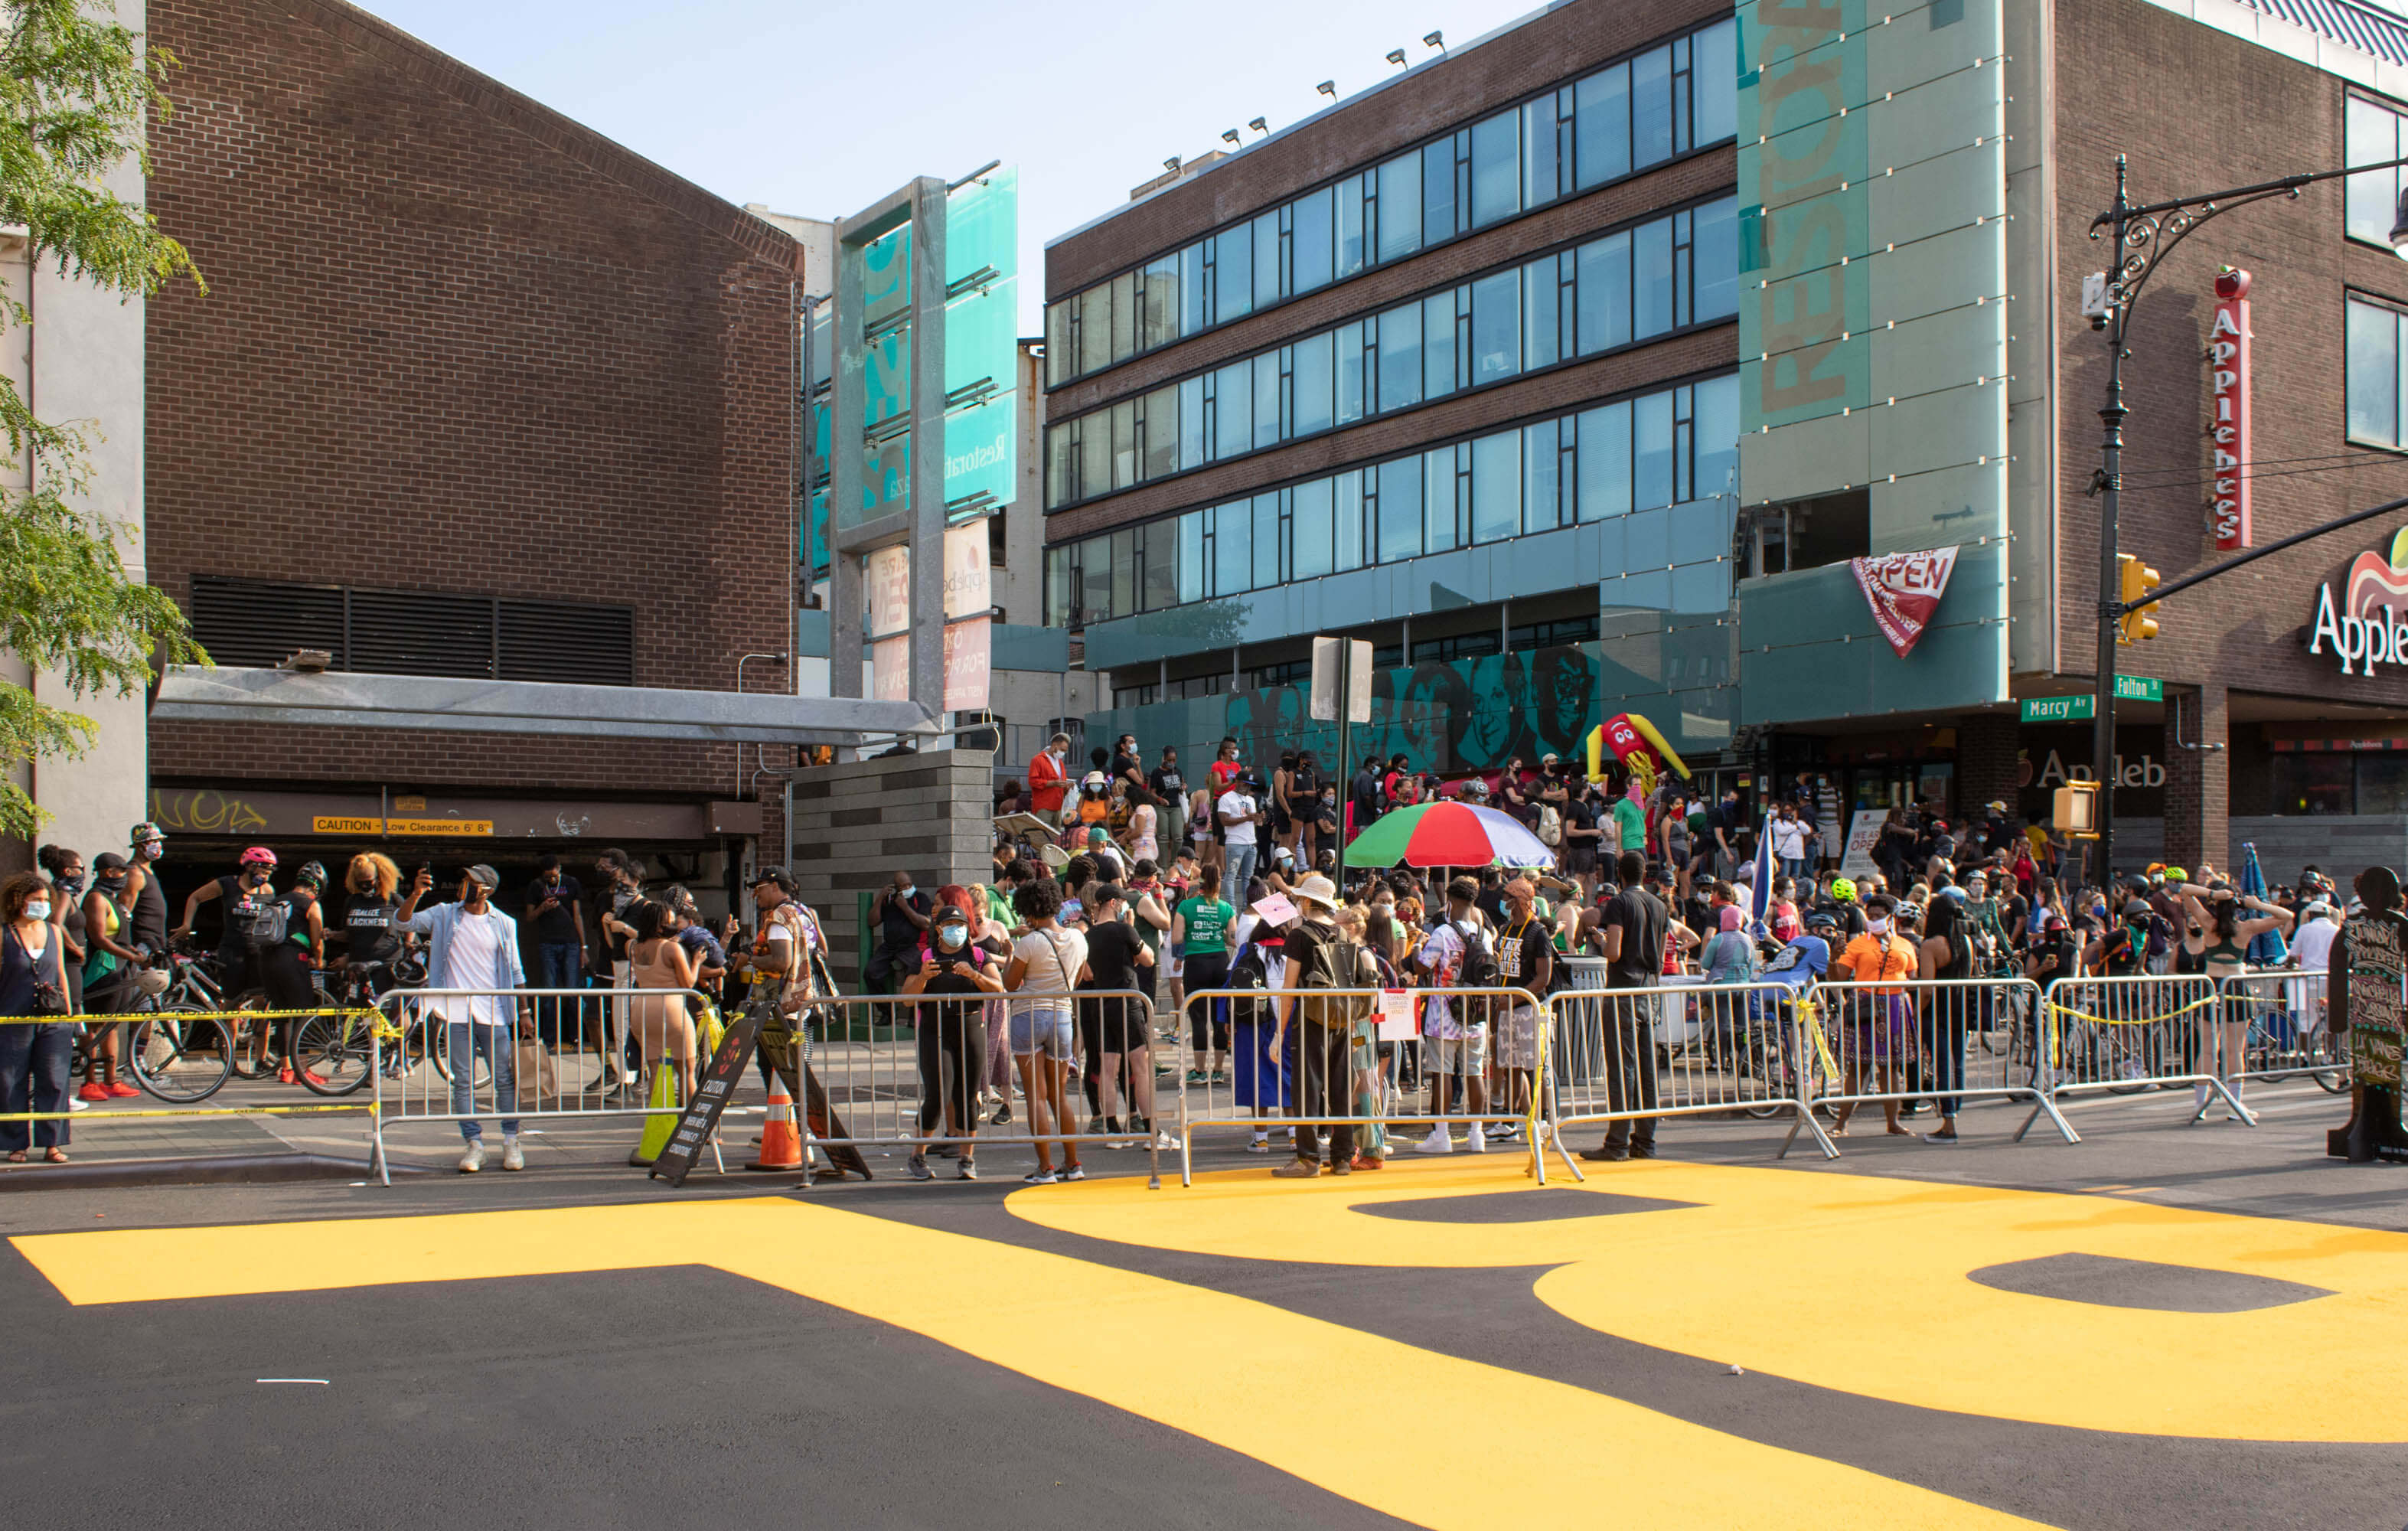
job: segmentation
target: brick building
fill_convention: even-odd
[[[1837,10],[1571,0],[1430,59],[1232,154],[1165,178],[1048,248],[1048,609],[1110,678],[1115,708],[1088,727],[1194,749],[1234,733],[1252,757],[1335,740],[1303,724],[1299,686],[1312,634],[1367,637],[1381,653],[1368,747],[1453,774],[1567,747],[1612,712],[1645,714],[1709,777],[1750,785],[1819,772],[1862,814],[1914,797],[1968,814],[1997,798],[2037,819],[2063,775],[2088,773],[2088,726],[2023,723],[2026,703],[2087,690],[2095,666],[2098,422],[2107,358],[2081,307],[2082,279],[2110,264],[2087,233],[2126,152],[2139,201],[2408,155],[2408,23],[2352,0],[1955,0],[1843,28]],[[2399,179],[2388,170],[2232,212],[2191,233],[2151,280],[2133,323],[2121,546],[2172,579],[2213,562],[2208,343],[2219,265],[2252,272],[2255,545],[2408,493],[2407,275],[2386,242]],[[2115,862],[2228,860],[2253,840],[2279,878],[2304,861],[2408,860],[2408,688],[2396,663],[2344,676],[2328,640],[2311,651],[2320,592],[2408,593],[2404,515],[2276,555],[2169,605],[2158,638],[2123,650],[2115,667],[2163,691],[2122,708]],[[1854,561],[1922,553],[1901,579],[1951,571],[1910,649],[1886,641]]]
[[[209,289],[168,288],[147,311],[149,576],[183,604],[221,664],[270,666],[300,648],[326,649],[334,670],[701,690],[791,691],[798,245],[784,233],[338,0],[152,0],[148,36],[182,61],[168,86],[175,112],[153,124],[149,206],[194,254]],[[170,883],[221,869],[233,846],[256,841],[333,862],[368,844],[341,822],[384,819],[421,832],[385,837],[397,859],[494,860],[511,875],[540,851],[626,844],[704,889],[724,884],[745,818],[708,805],[748,798],[762,754],[732,745],[595,737],[152,722],[151,810],[175,837]]]

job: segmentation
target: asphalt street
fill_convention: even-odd
[[[2398,1314],[2408,1308],[2408,1174],[2325,1160],[2321,1138],[2344,1106],[2305,1081],[2255,1087],[2262,1125],[2187,1124],[2188,1095],[2113,1097],[2069,1111],[2085,1142],[2070,1146],[2007,1107],[1969,1110],[1962,1148],[1858,1134],[1830,1164],[1804,1150],[1776,1164],[1779,1123],[1669,1123],[1663,1161],[1562,1168],[1539,1190],[1512,1153],[1402,1158],[1379,1174],[1283,1183],[1229,1132],[1199,1139],[1197,1184],[1145,1190],[1141,1153],[1095,1152],[1089,1184],[1024,1188],[1016,1152],[990,1144],[982,1182],[913,1183],[873,1150],[877,1181],[800,1191],[790,1177],[698,1174],[677,1193],[566,1143],[523,1175],[0,1195],[0,1300],[16,1322],[0,1409],[0,1467],[17,1500],[70,1527],[169,1511],[179,1524],[652,1526],[772,1518],[818,1526],[1482,1524],[1610,1512],[1635,1525],[1756,1525],[1805,1516],[1921,1525],[2397,1527],[2408,1519],[2408,1456],[2396,1405]],[[419,1127],[418,1157],[438,1163],[444,1138]]]

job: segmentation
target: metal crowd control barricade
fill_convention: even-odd
[[[2240,1065],[2239,1038],[2247,1029],[2247,1000],[2237,994],[2229,1005],[2216,981],[2204,974],[2093,976],[2058,981],[2043,992],[2040,1066],[2047,1072],[2047,1097],[2034,1114],[2071,1095],[2134,1095],[2188,1085],[2205,1089],[2189,1119],[2198,1122],[2218,1097],[2237,1119],[2255,1126],[2256,1120],[2227,1083]]]
[[[1765,1118],[1787,1115],[1791,1123],[1779,1153],[1784,1158],[1800,1128],[1810,1132],[1827,1157],[1839,1155],[1810,1110],[1814,1080],[1824,1065],[1809,1030],[1813,1004],[1785,984],[1762,980],[1722,984],[1671,983],[1641,989],[1575,988],[1555,993],[1546,1097],[1546,1131],[1575,1177],[1585,1179],[1561,1139],[1568,1127],[1679,1116],[1745,1114]]]
[[[1149,1155],[1150,1185],[1158,1189],[1168,1102],[1155,1095],[1144,1132],[1134,1130],[1128,1113],[1155,1088],[1154,1014],[1150,995],[1135,989],[1068,993],[1022,991],[988,994],[840,995],[813,999],[813,1021],[799,1029],[803,1055],[824,1095],[833,1133],[816,1132],[797,1101],[806,1161],[812,1147],[903,1148],[921,1153],[946,1147],[976,1156],[980,1148],[1063,1149],[1068,1145],[1144,1146]],[[987,1089],[998,1086],[1007,1104],[1016,1084],[1031,1092],[1008,1125],[982,1121]],[[1054,1058],[1062,1029],[1049,1018],[1068,1009],[1068,1058]],[[1096,1119],[1118,1115],[1122,1132],[1088,1130]],[[1070,1120],[1055,1120],[1055,1094]],[[1040,1106],[1048,1130],[1039,1131]]]
[[[1933,1099],[1948,1116],[1951,1104],[1975,1099],[2029,1100],[2036,1109],[2013,1136],[2019,1142],[2040,1113],[2045,1112],[2068,1144],[2080,1138],[2055,1105],[2036,1070],[2041,992],[2028,978],[1827,980],[1815,985],[1816,1019],[1827,1066],[1813,1100],[1815,1107],[1853,1107],[1896,1101]]]
[[[0,1123],[72,1122],[79,1129],[93,1130],[113,1122],[373,1112],[372,1105],[326,1101],[291,1104],[261,1103],[223,1106],[203,1105],[234,1079],[240,1025],[288,1023],[295,1026],[320,1020],[358,1026],[365,1039],[381,1020],[378,1011],[332,1006],[293,1010],[247,1009],[226,1010],[175,1009],[79,1013],[71,1016],[0,1016],[0,1026],[68,1024],[89,1032],[118,1024],[127,1028],[121,1066],[156,1105],[50,1112],[31,1110],[0,1114]]]
[[[1196,1132],[1239,1127],[1256,1137],[1344,1126],[1359,1139],[1404,1123],[1435,1130],[1458,1124],[1508,1123],[1530,1154],[1531,1172],[1544,1182],[1541,1152],[1548,1007],[1527,989],[1494,986],[1468,988],[1265,990],[1226,989],[1190,991],[1177,1036],[1180,1080],[1180,1171],[1182,1186],[1193,1184],[1192,1147]],[[1310,1036],[1337,1028],[1297,1015],[1297,1004],[1331,1004],[1360,1012],[1347,1026],[1343,1092],[1326,1053],[1317,1071],[1321,1090],[1310,1092],[1304,1048]],[[1227,1037],[1228,1078],[1193,1080],[1211,1045],[1198,1053],[1198,1021],[1210,1045]],[[1476,1083],[1483,1102],[1475,1109],[1467,1098]],[[1442,1081],[1449,1109],[1435,1109]]]
[[[691,989],[398,989],[380,996],[380,1018],[372,1032],[371,1163],[380,1184],[390,1184],[384,1136],[395,1125],[485,1119],[545,1121],[676,1116],[688,1099],[684,1081],[678,1080],[673,1107],[652,1107],[645,1081],[623,1082],[624,1043],[637,1040],[646,1069],[668,1053],[676,1031],[666,1001],[681,998],[691,1023],[710,997]],[[695,1025],[686,1031],[688,1067],[698,1074],[709,1053]],[[493,1023],[471,1019],[478,1001],[491,1001]]]
[[[2346,1094],[2353,1076],[2345,1041],[2330,1030],[2326,972],[2278,969],[2233,976],[2221,980],[2229,1017],[2237,1011],[2246,1020],[2243,1077],[2270,1080],[2309,1077],[2329,1093]]]

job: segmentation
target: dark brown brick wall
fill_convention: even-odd
[[[1582,0],[1439,63],[1417,65],[1407,79],[1345,105],[1310,124],[1261,144],[1047,251],[1046,293],[1050,301],[1262,209],[1288,195],[1411,144],[1653,41],[1731,13],[1726,0]]]
[[[2408,267],[2387,251],[2345,241],[2340,182],[2225,213],[2188,236],[2151,279],[2137,308],[2126,373],[2128,416],[2119,545],[2173,579],[2217,561],[2206,512],[2208,386],[2204,358],[2216,266],[2231,263],[2253,272],[2253,459],[2267,465],[2253,489],[2257,545],[2408,493],[2408,456],[2350,448],[2344,438],[2344,288],[2408,300]],[[2083,494],[2099,459],[2098,411],[2107,381],[2106,347],[2078,312],[2081,277],[2109,265],[2104,244],[2086,237],[2090,219],[2112,201],[2115,153],[2130,155],[2132,195],[2143,203],[2343,165],[2343,80],[2137,0],[2057,0],[2055,71],[2059,200],[2057,318],[2061,353],[2060,612],[2067,671],[2092,666],[2099,502]],[[2120,651],[2119,671],[2231,690],[2235,713],[2246,717],[2244,693],[2396,707],[2408,705],[2408,672],[2342,678],[2337,663],[2303,651],[2316,588],[2365,548],[2385,546],[2398,522],[2382,520],[2270,558],[2167,604],[2158,639]]]
[[[151,579],[182,600],[195,573],[618,603],[634,607],[638,684],[733,690],[738,654],[788,648],[794,243],[779,231],[336,0],[152,0],[149,36],[183,61],[170,83],[175,113],[153,126],[150,208],[193,251],[210,291],[171,286],[149,307],[147,491]],[[366,780],[721,796],[733,781],[730,748],[483,736],[159,724],[151,730],[154,777]]]

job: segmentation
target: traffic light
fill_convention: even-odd
[[[2160,628],[2157,618],[2157,603],[2145,600],[2147,594],[2161,584],[2159,571],[2143,564],[2133,555],[2119,553],[2120,600],[2126,609],[2120,619],[2120,641],[2128,644],[2157,637]]]

